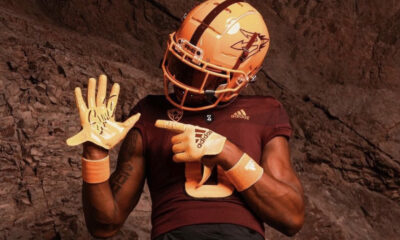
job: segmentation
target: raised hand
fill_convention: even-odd
[[[75,99],[79,111],[81,124],[83,129],[74,136],[67,140],[67,144],[70,146],[75,146],[87,142],[91,142],[106,149],[111,149],[121,141],[138,120],[140,117],[140,112],[122,123],[115,121],[115,114],[120,88],[119,84],[115,83],[112,88],[109,98],[106,100],[107,78],[104,74],[99,77],[98,91],[96,97],[96,79],[92,78],[89,79],[88,90],[88,105],[86,105],[83,99],[80,87],[75,88]]]
[[[225,144],[226,138],[208,129],[188,124],[185,124],[173,121],[161,120],[157,120],[154,126],[161,128],[170,130],[179,133],[172,138],[171,141],[173,145],[172,150],[174,153],[173,160],[176,162],[192,162],[197,161],[201,162],[202,156],[210,156],[220,154]],[[210,176],[214,166],[203,165],[204,169],[202,179],[198,184],[200,187]]]

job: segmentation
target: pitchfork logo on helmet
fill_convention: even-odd
[[[243,35],[245,38],[236,43],[231,46],[232,48],[240,51],[244,51],[248,50],[249,52],[248,57],[247,55],[245,59],[242,60],[244,61],[246,60],[255,54],[261,51],[261,49],[265,47],[269,41],[269,40],[265,35],[257,34],[257,38],[254,42],[249,49],[246,49],[247,46],[252,37],[255,33],[250,32],[243,29],[240,29],[240,31]]]
[[[241,89],[246,86],[260,69],[269,47],[269,36],[267,28],[262,16],[254,7],[244,1],[232,0],[210,0],[202,3],[189,12],[178,30],[170,35],[167,47],[162,64],[164,76],[164,89],[166,97],[173,105],[180,109],[194,111],[209,109],[214,107],[223,102],[228,102],[238,95]],[[204,105],[195,107],[184,104],[188,97],[197,95],[205,95],[208,101]],[[173,99],[169,94],[170,89],[180,94],[180,98]]]

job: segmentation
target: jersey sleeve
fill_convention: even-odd
[[[270,113],[270,123],[265,126],[261,137],[263,146],[268,143],[271,139],[277,136],[283,136],[287,138],[288,139],[291,137],[292,133],[292,128],[290,124],[288,115],[281,103],[277,102],[277,104]]]

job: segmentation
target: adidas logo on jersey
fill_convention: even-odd
[[[195,143],[197,143],[197,147],[200,148],[202,147],[204,143],[211,134],[213,132],[210,130],[208,131],[200,129],[195,129]]]
[[[250,116],[247,116],[246,112],[242,109],[238,111],[231,115],[231,118],[236,118],[248,120],[250,119]]]

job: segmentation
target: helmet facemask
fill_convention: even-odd
[[[203,50],[184,39],[179,39],[175,42],[175,33],[172,33],[168,42],[168,46],[163,60],[162,67],[164,74],[164,88],[166,97],[172,104],[181,109],[192,111],[199,111],[209,109],[215,107],[221,102],[226,102],[238,95],[239,90],[249,82],[249,77],[243,71],[230,69],[222,67],[209,63],[203,59]],[[197,96],[203,96],[204,100],[201,106],[196,107],[185,105],[185,101],[189,100]],[[170,97],[168,89],[170,84],[174,85],[175,94],[178,98],[175,100]]]

